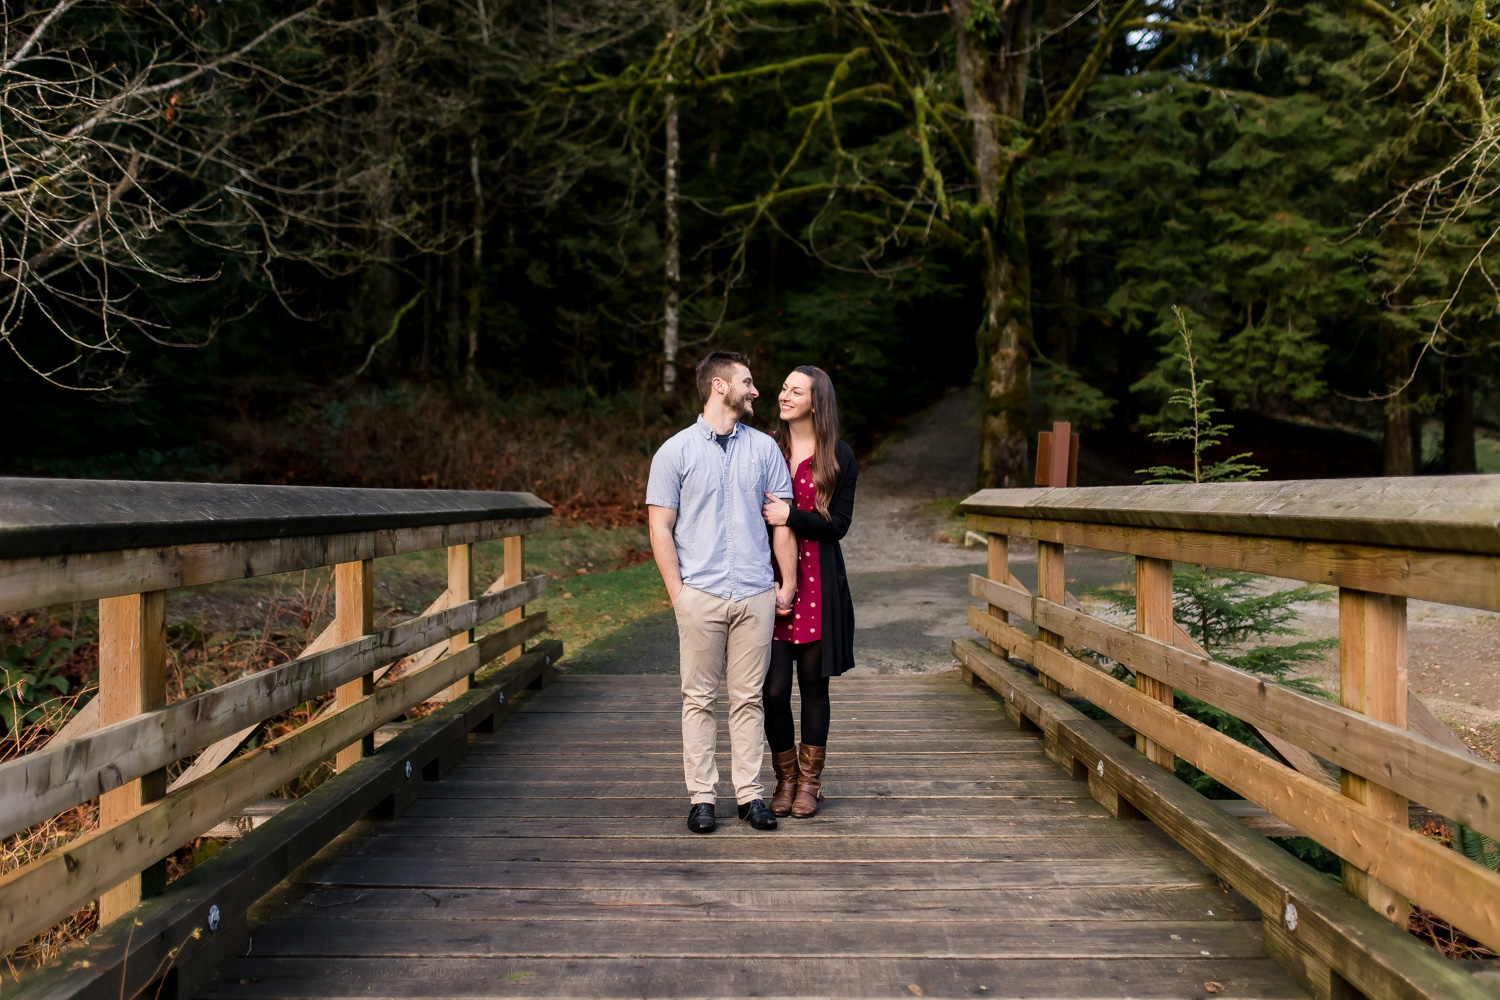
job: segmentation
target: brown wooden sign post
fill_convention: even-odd
[[[1072,432],[1070,422],[1054,422],[1052,431],[1044,431],[1039,434],[1035,483],[1039,486],[1076,486],[1079,443],[1079,434]]]

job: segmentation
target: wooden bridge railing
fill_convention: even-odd
[[[1013,718],[1043,728],[1050,756],[1089,780],[1093,795],[1121,816],[1148,815],[1264,910],[1268,949],[1325,998],[1352,986],[1367,996],[1455,995],[1471,988],[1404,933],[1411,900],[1500,951],[1500,875],[1408,827],[1408,799],[1490,836],[1500,838],[1500,767],[1475,757],[1408,692],[1406,638],[1408,599],[1500,611],[1500,476],[1132,487],[988,490],[964,501],[968,527],[989,536],[988,575],[971,577],[970,593],[989,605],[970,608],[970,624],[989,641],[989,650],[961,640],[953,648],[969,671],[998,691]],[[1336,586],[1339,591],[1339,704],[1331,704],[1211,659],[1176,625],[1172,614],[1174,561]],[[1344,859],[1343,887],[1402,931],[1388,934],[1285,865],[1291,855],[1250,849],[1236,831],[1199,810],[1188,787],[1168,776],[1178,756]],[[1134,555],[1137,611],[1133,630],[1068,607],[1064,566],[1065,545]],[[1181,691],[1236,716],[1256,729],[1275,757],[1259,752],[1173,709],[1173,691]],[[1134,729],[1138,757],[1166,771],[1135,765],[1125,748],[1057,697],[1071,691]],[[1037,594],[1028,592],[1010,572],[1008,542],[1014,537],[1037,541]],[[1133,672],[1133,687],[1072,652],[1085,648]],[[1040,686],[1001,657],[1027,660],[1039,674]],[[1015,626],[1018,619],[1036,625],[1035,637]],[[1334,779],[1317,758],[1339,768]]]
[[[477,670],[500,657],[514,665],[512,681],[532,682],[560,651],[553,642],[522,658],[522,644],[546,630],[546,615],[522,616],[522,606],[544,594],[545,576],[523,579],[523,537],[541,528],[551,507],[530,494],[0,479],[0,613],[98,599],[100,630],[100,689],[96,698],[44,747],[0,764],[0,837],[8,837],[97,797],[99,827],[0,877],[0,955],[9,952],[94,899],[100,900],[100,925],[117,922],[164,889],[166,856],[331,757],[340,773],[355,770],[374,749],[374,731],[425,700],[450,700],[470,729],[505,698],[498,687],[484,699],[463,696]],[[300,657],[171,703],[165,697],[167,590],[333,565],[335,621]],[[374,558],[437,548],[447,549],[448,587],[422,616],[385,629],[374,628]],[[230,760],[260,723],[331,691],[337,695],[323,713],[296,729]],[[482,594],[472,594],[472,545],[503,538],[504,574]],[[192,939],[219,930],[220,919],[243,919],[216,904],[193,917]],[[369,767],[364,779],[348,781],[349,793],[391,792]],[[384,770],[420,783],[410,758]],[[168,786],[167,767],[196,754],[193,764]],[[475,641],[474,629],[498,618],[504,627]],[[323,818],[320,844],[343,828]],[[132,995],[119,977],[105,989],[112,995]],[[174,959],[178,949],[166,948],[146,964]],[[319,789],[339,795],[343,775]],[[340,813],[345,826],[369,806]],[[442,745],[408,746],[440,754]],[[434,765],[417,754],[416,771]]]

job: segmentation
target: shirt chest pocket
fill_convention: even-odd
[[[746,462],[735,469],[733,475],[733,486],[739,492],[749,497],[760,498],[766,487],[767,479],[758,463]]]
[[[681,485],[681,501],[683,505],[701,506],[718,487],[718,470],[708,468],[700,463],[694,463],[685,470]]]

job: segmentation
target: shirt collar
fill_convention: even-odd
[[[713,441],[717,434],[707,422],[701,413],[697,416],[696,425],[700,434],[707,440]],[[739,433],[741,426],[741,422],[737,421],[729,434],[730,439],[735,438]]]

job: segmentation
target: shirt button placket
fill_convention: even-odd
[[[730,493],[731,485],[729,449],[733,445],[734,439],[732,431],[731,436],[721,451],[721,517],[723,550],[728,558],[726,567],[729,599],[732,602],[736,600],[736,594],[733,552],[733,538],[730,525],[731,499]]]

